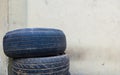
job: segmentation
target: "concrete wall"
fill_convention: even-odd
[[[49,27],[58,28],[64,31],[66,35],[68,47],[67,48],[67,52],[70,56],[71,60],[71,64],[70,69],[72,75],[119,75],[120,73],[120,47],[120,5],[120,1],[118,0],[28,0],[28,11],[27,9],[28,15],[28,27]]]
[[[25,6],[27,6],[26,2],[28,1],[22,0],[16,2],[16,0],[12,1],[14,0],[0,0],[0,51],[1,49],[0,54],[0,75],[8,75],[8,62],[10,67],[11,66],[10,63],[11,65],[11,60],[8,59],[5,55],[3,51],[3,37],[5,34],[7,32],[11,30],[17,29],[19,28],[23,28],[27,26],[27,18],[25,17],[27,17],[26,13],[27,15],[26,11],[22,11],[24,6],[24,9],[28,8]],[[10,75],[10,71],[9,74]]]
[[[8,6],[9,6],[8,16],[10,16],[8,18],[9,30],[15,30],[13,29],[23,28],[27,26],[27,0],[9,0]]]
[[[0,75],[7,75],[7,71],[8,73],[7,68],[8,62],[7,57],[4,55],[3,50],[3,46],[2,48],[3,44],[2,46],[2,40],[4,35],[7,31],[8,30],[7,19],[7,0],[0,0]]]

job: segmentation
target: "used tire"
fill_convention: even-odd
[[[5,54],[10,57],[14,58],[29,57],[36,57],[45,56],[56,55],[63,54],[66,48],[66,38],[64,34],[61,30],[56,29],[44,28],[27,28],[23,29],[20,29],[12,31],[11,31],[7,33],[6,34],[3,40],[3,46]]]
[[[19,59],[15,59],[13,62],[12,68],[13,74],[14,75],[70,75],[69,72],[69,57],[66,55],[62,55],[58,56],[49,57],[35,58],[31,58]]]

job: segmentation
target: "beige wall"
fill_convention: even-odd
[[[27,0],[7,0],[10,2],[8,3],[9,9],[8,13],[9,17],[8,18],[9,30],[15,30],[13,29],[23,28],[27,26]]]
[[[11,0],[0,0],[0,51],[1,49],[0,54],[0,75],[8,75],[8,63],[12,62],[10,61],[9,60],[5,55],[3,51],[3,37],[5,34],[7,32],[11,30],[17,29],[19,28],[23,28],[27,26],[27,20],[26,22],[27,18],[26,20],[27,14],[26,16],[26,11],[22,11],[24,6],[24,9],[28,8],[26,7],[26,3],[25,0],[24,1],[23,3],[23,0],[21,0],[16,2],[16,0],[15,1]]]
[[[7,58],[4,54],[3,52],[3,48],[2,45],[3,47],[2,43],[3,41],[2,40],[5,33],[5,31],[6,33],[8,29],[7,22],[7,0],[0,0],[0,75],[7,75],[7,68],[8,62]]]
[[[68,46],[67,48],[67,52],[70,56],[71,60],[71,67],[70,65],[72,75],[119,75],[120,73],[120,1],[118,0],[28,0],[28,27],[49,27],[58,28],[64,31],[66,35],[67,39]]]

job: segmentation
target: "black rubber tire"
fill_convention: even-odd
[[[14,75],[69,75],[69,57],[66,55],[61,55],[59,56],[48,57],[36,58],[31,58],[19,59],[15,59],[13,62],[12,68],[13,74]]]
[[[67,75],[71,75],[69,71],[67,74]]]
[[[5,36],[3,40],[3,46],[5,54],[9,57],[15,58],[30,57],[50,56],[55,55],[63,54],[66,48],[66,38],[64,34],[61,30],[56,29],[44,28],[26,28],[24,29],[20,29],[8,32]]]

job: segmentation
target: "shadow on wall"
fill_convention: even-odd
[[[70,57],[71,60],[75,61],[80,60],[78,61],[83,60],[86,58],[86,55],[89,49],[88,48],[84,48],[80,47],[79,48],[75,46],[73,46],[69,47],[66,51],[66,52]]]

